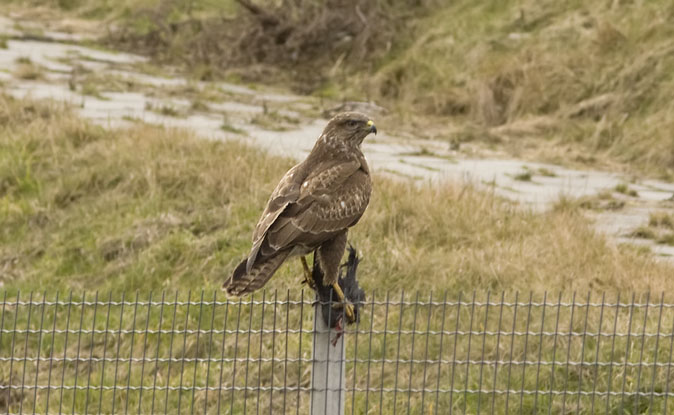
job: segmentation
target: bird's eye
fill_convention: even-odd
[[[349,120],[348,122],[347,120],[347,125],[352,128],[357,126],[358,124],[359,123],[355,120]]]

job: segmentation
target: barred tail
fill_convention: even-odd
[[[267,257],[258,256],[250,271],[246,273],[247,262],[247,258],[240,262],[232,274],[230,278],[227,279],[223,285],[228,294],[240,296],[247,293],[250,293],[262,287],[269,280],[290,254],[289,249],[275,253],[273,256]]]

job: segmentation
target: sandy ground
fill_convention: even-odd
[[[139,122],[189,129],[208,139],[236,139],[256,145],[276,154],[301,159],[309,152],[326,121],[322,114],[322,104],[317,99],[221,82],[196,82],[177,76],[160,76],[146,73],[147,59],[141,56],[100,50],[78,45],[81,38],[74,34],[44,31],[39,40],[25,35],[12,19],[0,16],[0,34],[7,37],[7,48],[0,50],[0,83],[2,90],[14,96],[54,100],[71,104],[83,116],[105,126],[126,126]],[[364,143],[364,150],[374,171],[402,179],[439,184],[449,181],[470,181],[524,206],[537,210],[547,209],[563,197],[576,198],[610,194],[610,199],[598,200],[598,207],[587,211],[595,221],[596,227],[619,243],[630,243],[648,246],[661,259],[674,261],[674,247],[628,236],[637,228],[647,224],[650,212],[667,211],[674,214],[674,184],[651,180],[638,181],[615,173],[569,169],[554,165],[499,158],[471,158],[449,149],[447,143],[396,137],[389,134],[385,125],[377,124],[380,134]],[[39,79],[23,79],[19,67],[28,63],[39,69]],[[637,195],[630,196],[614,191],[618,184],[627,184]],[[88,79],[95,79],[93,92],[85,87]],[[209,96],[195,105],[196,97]]]

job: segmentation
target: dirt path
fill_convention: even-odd
[[[324,125],[321,105],[316,99],[220,82],[193,82],[177,76],[164,76],[147,72],[157,72],[144,57],[130,54],[109,52],[77,45],[77,36],[55,32],[43,32],[41,40],[29,40],[10,18],[0,17],[0,34],[8,38],[6,48],[0,48],[0,84],[5,92],[17,97],[47,98],[71,104],[85,117],[106,126],[124,126],[139,122],[186,128],[210,139],[236,139],[255,144],[273,153],[300,159],[307,154]],[[674,246],[632,236],[638,228],[647,225],[652,212],[665,211],[674,215],[674,184],[650,180],[632,182],[629,178],[608,172],[572,170],[553,165],[509,159],[467,158],[448,149],[447,143],[396,138],[389,135],[384,125],[377,125],[381,133],[363,145],[374,171],[418,181],[467,180],[492,189],[497,194],[538,210],[549,208],[563,196],[587,199],[588,214],[594,218],[598,229],[620,243],[626,242],[647,246],[661,258],[674,261]]]

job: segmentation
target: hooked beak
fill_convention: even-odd
[[[376,136],[377,132],[377,129],[372,120],[369,120],[367,124],[367,125],[369,128],[369,132],[374,133]]]

